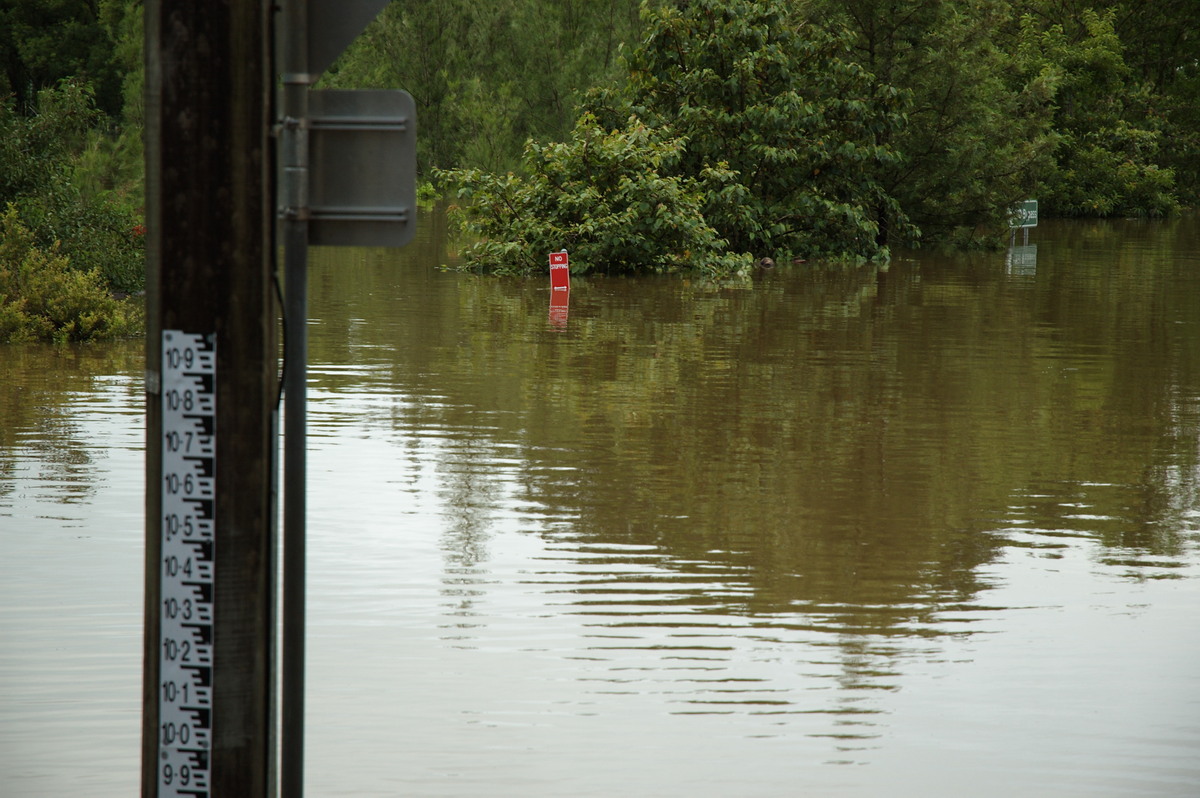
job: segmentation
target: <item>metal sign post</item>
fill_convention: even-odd
[[[335,58],[385,6],[388,0],[283,0],[276,30],[282,80],[279,102],[280,163],[278,170],[285,278],[284,469],[283,504],[280,790],[284,798],[302,797],[305,708],[306,456],[307,313],[307,245],[402,246],[411,240],[416,222],[415,112],[411,97],[402,92],[313,91],[310,87]]]
[[[310,86],[388,0],[298,0],[213,4],[168,0],[147,0],[145,9],[147,254],[145,603],[141,791],[144,798],[270,798],[300,798],[303,793],[307,248],[314,229],[320,243],[397,246],[407,242],[415,225],[415,117],[410,98],[344,93],[312,93]],[[276,603],[277,312],[271,276],[276,272],[275,225],[280,225],[285,253],[285,430],[281,609]],[[276,658],[277,608],[282,616],[282,655]],[[280,688],[282,724],[277,724],[276,687]],[[368,179],[371,171],[385,174],[383,185]],[[310,119],[310,97],[322,113]],[[321,201],[310,202],[310,184]],[[271,48],[280,56],[272,70]]]

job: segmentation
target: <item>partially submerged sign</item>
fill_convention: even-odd
[[[551,292],[548,316],[550,323],[556,328],[561,330],[566,328],[569,311],[569,291],[563,290]]]
[[[549,313],[549,319],[552,325],[559,329],[565,329],[569,310],[569,256],[565,249],[558,252],[550,253],[549,258],[551,281],[551,291]]]
[[[1010,216],[1010,228],[1025,228],[1036,227],[1038,223],[1038,200],[1026,200],[1019,203],[1012,208]]]

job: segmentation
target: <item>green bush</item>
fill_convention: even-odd
[[[95,271],[110,291],[129,294],[140,292],[144,287],[145,278],[144,255],[144,228],[139,214],[113,201],[109,196],[83,197],[67,185],[58,190],[22,198],[13,203],[22,221],[32,232],[38,245],[45,250],[57,246],[75,268],[84,271]]]
[[[56,245],[46,249],[38,247],[34,234],[19,220],[15,206],[10,204],[0,223],[0,342],[43,340],[59,342],[95,340],[138,334],[141,324],[141,310],[136,302],[118,300],[110,295],[98,271],[74,268]]]
[[[631,119],[621,130],[604,131],[590,114],[582,115],[569,142],[542,146],[531,142],[526,145],[523,165],[528,176],[494,175],[478,170],[455,170],[436,173],[439,180],[459,187],[458,198],[467,201],[451,210],[463,233],[473,241],[464,250],[464,267],[504,274],[524,274],[546,268],[547,253],[565,248],[572,254],[572,271],[630,272],[635,271],[670,272],[691,268],[717,277],[750,267],[751,256],[727,253],[726,243],[706,221],[702,210],[709,191],[733,188],[729,173],[709,169],[702,182],[669,174],[680,158],[685,142]]]

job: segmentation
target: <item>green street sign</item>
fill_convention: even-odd
[[[1025,228],[1036,227],[1038,223],[1038,200],[1025,200],[1013,207],[1010,213],[1010,228]]]

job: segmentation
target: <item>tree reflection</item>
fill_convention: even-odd
[[[1034,512],[1041,526],[1073,530],[1129,560],[1177,558],[1195,534],[1200,331],[1200,289],[1174,247],[1195,237],[1194,226],[1129,227],[1110,222],[1109,250],[1065,234],[1042,246],[1035,280],[1007,276],[1002,254],[899,259],[889,267],[805,264],[749,282],[717,283],[660,278],[579,280],[573,288],[571,325],[564,331],[546,330],[546,285],[439,274],[421,265],[438,256],[436,237],[395,263],[382,256],[353,271],[332,260],[316,264],[325,326],[312,342],[313,359],[337,363],[374,363],[387,371],[369,389],[403,394],[418,411],[384,420],[402,441],[431,425],[460,441],[476,439],[519,451],[520,498],[560,520],[541,535],[654,548],[681,573],[701,572],[712,564],[740,570],[750,591],[720,601],[729,613],[807,612],[828,630],[871,635],[937,635],[940,614],[974,600],[988,586],[980,568],[1008,546],[1026,544],[1013,513]],[[451,512],[469,511],[469,523],[452,522],[447,547],[457,558],[482,556],[489,486],[488,445],[446,451],[447,502]],[[1117,487],[1087,493],[1093,513],[1113,520],[1089,526],[1067,511],[1071,492],[1095,482]],[[1050,483],[1069,487],[1042,506],[1014,511],[1014,501]],[[362,389],[352,368],[323,386],[334,392]],[[341,307],[370,322],[349,338]]]
[[[97,345],[12,344],[0,346],[0,496],[10,495],[16,490],[18,478],[32,487],[32,492],[65,503],[76,503],[92,494],[100,477],[93,432],[79,410],[97,401],[102,384],[113,377],[141,376],[142,342],[126,341]],[[141,402],[140,381],[127,387],[131,404]]]

